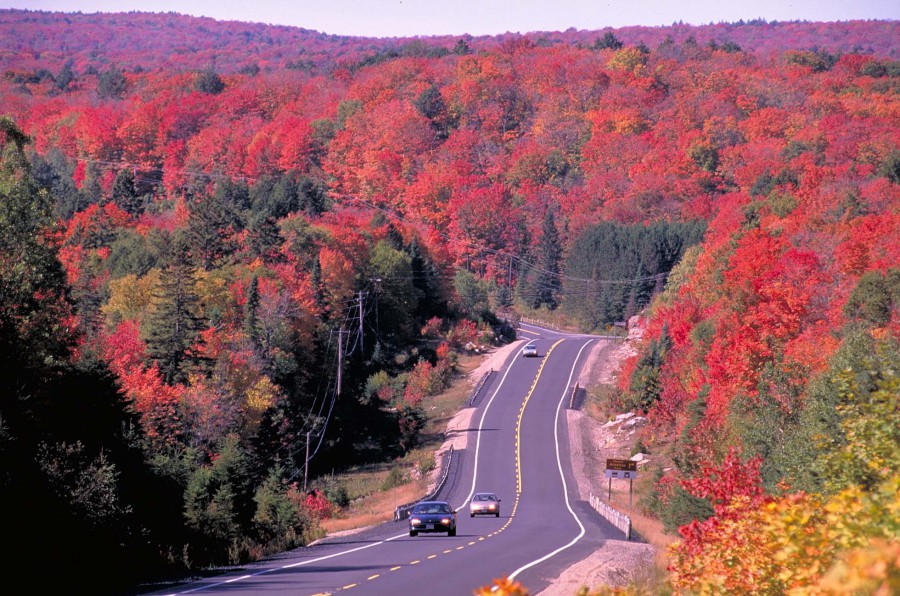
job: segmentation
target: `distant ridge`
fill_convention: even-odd
[[[195,68],[199,65],[215,67],[219,72],[237,71],[252,61],[264,70],[306,65],[327,69],[360,63],[364,58],[373,56],[430,55],[436,48],[449,53],[461,38],[474,51],[490,49],[513,40],[525,40],[539,47],[594,44],[605,31],[612,31],[626,46],[641,43],[654,48],[669,38],[678,44],[692,35],[698,44],[731,41],[749,51],[765,53],[790,49],[822,49],[834,53],[872,53],[896,59],[899,55],[900,22],[883,20],[835,22],[768,22],[761,20],[693,26],[678,23],[663,27],[636,26],[596,30],[569,29],[559,32],[508,33],[495,36],[438,36],[395,38],[374,38],[333,35],[299,27],[227,21],[169,13],[128,12],[124,13],[71,13],[6,9],[0,10],[0,68],[31,68],[38,64],[45,68],[55,68],[71,58],[82,67],[116,63],[126,69]]]

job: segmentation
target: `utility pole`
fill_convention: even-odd
[[[309,460],[310,438],[310,431],[307,431],[306,436],[306,451],[304,471],[304,493],[307,489],[308,469]]]
[[[341,390],[342,378],[343,350],[343,337],[344,331],[343,324],[339,330],[338,349],[337,375],[336,388],[336,395],[340,395]]]
[[[361,289],[359,292],[359,335],[360,339],[361,351],[364,359],[365,356],[364,338],[363,319],[363,292]]]

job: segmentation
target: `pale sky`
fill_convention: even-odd
[[[863,19],[900,20],[900,0],[624,0],[0,0],[0,8],[21,8],[33,10],[89,13],[100,12],[173,12],[217,19],[296,26],[332,34],[384,37],[444,35],[493,35],[508,32],[562,31],[572,27],[581,31],[632,25],[669,25],[678,21],[694,25],[761,18],[771,20],[841,21]]]

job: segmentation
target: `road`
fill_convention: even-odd
[[[246,595],[279,595],[345,594],[352,596],[425,593],[436,596],[471,595],[477,587],[490,585],[494,579],[508,576],[522,583],[533,595],[540,591],[565,568],[581,560],[611,538],[622,539],[622,534],[592,510],[586,502],[578,500],[572,476],[564,416],[572,388],[592,342],[605,340],[590,336],[564,334],[522,324],[520,334],[538,345],[539,358],[521,358],[521,344],[483,389],[472,416],[467,447],[457,452],[452,475],[438,496],[459,509],[457,536],[451,538],[443,534],[425,534],[410,538],[405,521],[384,523],[359,533],[291,551],[231,573],[186,584],[159,594]],[[467,502],[473,492],[494,491],[501,499],[501,517],[468,517]]]

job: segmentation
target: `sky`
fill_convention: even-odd
[[[762,18],[768,20],[841,21],[863,19],[900,20],[900,0],[512,0],[0,0],[0,7],[60,12],[173,12],[216,19],[296,26],[331,34],[376,37],[397,37],[443,35],[493,35],[509,32],[563,31],[569,28],[588,30],[635,25],[661,26],[680,21],[695,25]]]

